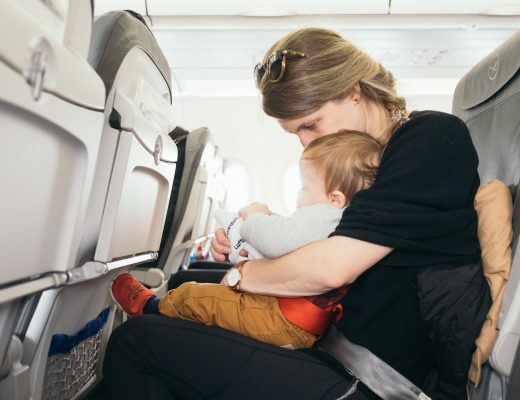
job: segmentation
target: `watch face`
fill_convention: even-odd
[[[227,276],[227,282],[230,287],[236,286],[240,279],[240,273],[238,269],[234,268],[232,268],[229,272]]]

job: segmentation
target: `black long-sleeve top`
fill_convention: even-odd
[[[420,386],[434,367],[434,357],[427,327],[421,316],[417,291],[417,273],[421,266],[460,265],[479,259],[480,251],[477,235],[477,219],[473,204],[479,181],[477,170],[478,158],[465,124],[455,116],[435,111],[412,112],[409,121],[396,130],[383,153],[379,170],[373,186],[356,194],[352,200],[333,235],[342,235],[394,248],[392,252],[356,280],[343,301],[344,312],[340,327],[349,340],[366,347]]]

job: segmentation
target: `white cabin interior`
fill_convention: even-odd
[[[272,44],[290,30],[304,26],[321,26],[336,29],[391,70],[398,81],[398,92],[406,98],[410,110],[432,109],[450,112],[453,92],[458,81],[470,68],[520,28],[520,1],[448,0],[426,3],[412,0],[328,1],[324,2],[288,0],[271,2],[240,0],[219,2],[198,0],[186,2],[156,0],[108,1],[96,1],[95,13],[100,14],[113,9],[131,9],[148,16],[148,22],[171,66],[174,89],[174,107],[179,125],[189,130],[204,126],[210,129],[230,174],[242,178],[239,187],[228,183],[228,207],[233,210],[252,201],[264,202],[282,215],[294,211],[295,192],[298,188],[296,162],[302,149],[297,139],[284,133],[275,121],[262,112],[260,99],[252,78],[253,68]]]
[[[296,208],[296,194],[299,188],[298,162],[302,147],[297,137],[282,130],[276,120],[264,114],[252,71],[272,44],[290,31],[307,25],[335,29],[390,70],[397,80],[398,92],[406,98],[409,111],[430,109],[451,112],[455,89],[463,75],[520,30],[520,0],[441,0],[429,2],[413,0],[221,0],[3,0],[0,5],[0,150],[2,200],[0,204],[0,252],[2,256],[0,280],[0,399],[23,400],[61,399],[68,389],[67,399],[82,399],[100,379],[103,353],[113,327],[124,319],[108,293],[114,276],[129,271],[159,295],[166,292],[171,272],[184,270],[195,250],[207,252],[216,221],[204,219],[221,204],[231,212],[253,201],[266,203],[274,213],[291,214]],[[137,31],[149,39],[150,49],[128,48],[109,86],[90,60],[92,5],[94,19],[114,10],[133,10],[143,16],[150,31],[139,21]],[[82,382],[63,383],[60,374],[76,375],[67,364],[70,352],[50,354],[54,337],[79,335],[91,321],[103,321],[85,345],[90,364]],[[187,129],[204,151],[193,165],[193,180],[201,184],[191,191],[175,186],[175,173],[179,160],[178,144],[168,139],[173,125]],[[488,380],[503,394],[513,363],[514,353],[502,350]],[[167,211],[175,188],[192,209],[176,221]],[[507,349],[516,349],[520,340],[520,319],[516,318],[503,330]],[[508,287],[506,313],[520,314],[520,290],[518,284]],[[161,259],[161,234],[169,229],[180,237],[167,244],[171,254]],[[154,99],[152,107],[143,106],[142,92]],[[53,372],[51,357],[59,356],[60,372]],[[520,265],[510,277],[520,282]],[[157,260],[162,267],[146,269]],[[80,350],[76,364],[84,365]],[[497,399],[491,395],[480,400]]]

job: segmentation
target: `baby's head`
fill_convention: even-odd
[[[352,198],[358,191],[368,188],[374,182],[383,148],[377,140],[368,134],[350,130],[342,130],[336,133],[324,136],[313,141],[305,148],[300,159],[300,174],[302,186],[298,196],[297,207],[322,203],[327,203],[339,208],[347,207]]]

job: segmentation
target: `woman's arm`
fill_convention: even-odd
[[[343,236],[335,236],[324,240],[312,243],[278,259],[264,259],[248,261],[243,267],[240,289],[246,292],[286,297],[296,297],[320,294],[352,282],[365,271],[391,252],[392,248],[374,244]],[[223,281],[224,285],[226,281],[224,277]]]

